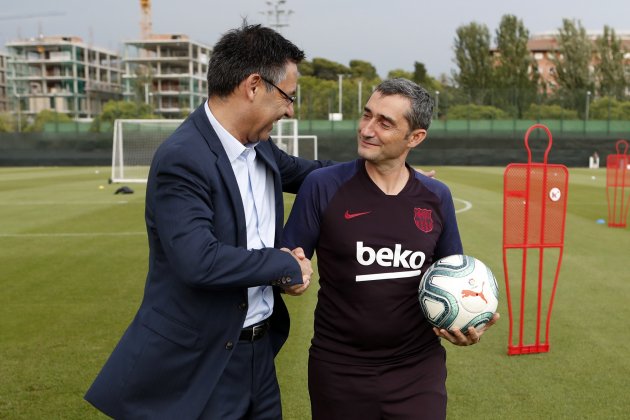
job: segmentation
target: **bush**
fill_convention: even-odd
[[[474,120],[488,120],[507,119],[508,115],[506,112],[498,108],[491,106],[468,104],[463,105],[456,105],[449,108],[447,117],[450,119],[458,119],[463,120],[467,119]]]
[[[13,130],[13,120],[10,114],[6,113],[1,113],[0,116],[0,132],[12,132]]]
[[[96,132],[100,131],[101,125],[103,123],[110,123],[113,127],[113,122],[117,119],[158,119],[163,117],[155,115],[151,106],[147,104],[121,100],[119,101],[109,101],[104,104],[102,113],[94,119],[91,127],[91,131]]]
[[[563,108],[559,105],[532,104],[523,115],[524,119],[534,120],[543,119],[548,119],[567,120],[578,119],[578,115],[577,111]]]
[[[43,110],[38,113],[33,122],[25,128],[24,132],[43,132],[45,123],[65,123],[73,121],[71,117],[65,114],[50,110]]]
[[[604,120],[630,120],[630,102],[621,102],[614,98],[610,97],[603,97],[592,102],[589,116],[591,119]]]

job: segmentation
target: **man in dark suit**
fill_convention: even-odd
[[[180,419],[277,419],[282,417],[279,391],[273,359],[286,339],[289,331],[289,317],[279,291],[299,296],[307,287],[313,269],[301,250],[276,249],[282,234],[283,212],[282,191],[296,193],[307,173],[330,162],[309,161],[288,155],[268,140],[274,121],[294,115],[293,103],[297,85],[297,65],[304,57],[303,51],[269,28],[245,25],[225,34],[214,47],[208,70],[208,101],[198,108],[156,152],[149,174],[146,197],[146,221],[149,244],[149,266],[143,300],[135,317],[85,396],[98,409],[115,418]]]

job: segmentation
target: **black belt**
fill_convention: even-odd
[[[269,323],[267,319],[261,322],[247,327],[242,329],[240,334],[239,341],[243,341],[252,342],[257,340],[263,337],[267,332],[269,328]]]

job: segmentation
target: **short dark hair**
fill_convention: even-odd
[[[285,76],[285,67],[288,62],[293,62],[297,64],[305,58],[304,52],[273,29],[259,25],[249,25],[245,24],[240,28],[231,30],[224,34],[214,47],[210,57],[207,75],[208,89],[208,96],[214,95],[225,97],[232,93],[241,82],[252,74],[257,73],[276,84],[280,82]],[[270,86],[266,87],[270,90],[274,88]]]
[[[383,81],[374,91],[381,93],[383,96],[400,95],[409,99],[411,104],[410,110],[405,116],[410,126],[410,131],[420,128],[427,130],[430,126],[433,113],[433,100],[427,91],[422,87],[410,80],[403,78],[396,78]]]

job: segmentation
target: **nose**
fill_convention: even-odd
[[[362,120],[359,125],[359,130],[358,130],[360,135],[365,138],[370,138],[374,137],[374,131],[373,126],[374,121],[375,120],[372,119],[368,120]]]
[[[294,103],[292,102],[289,104],[288,105],[284,116],[288,118],[293,118],[294,114],[295,116]]]

